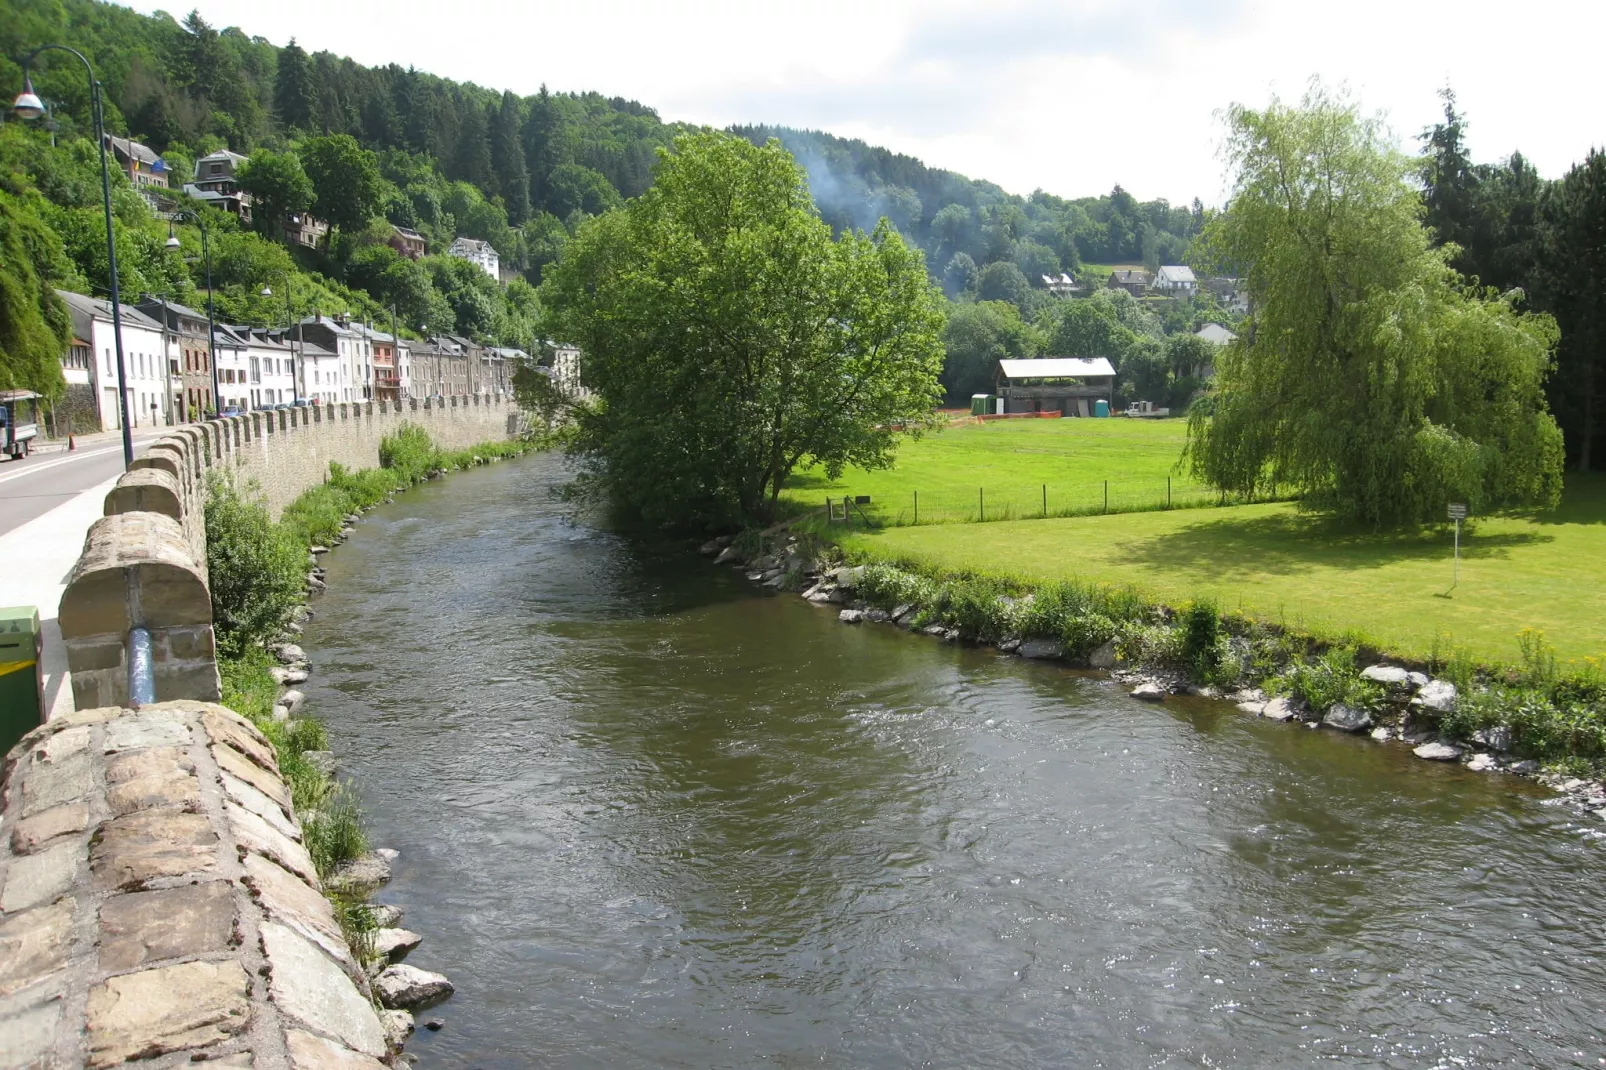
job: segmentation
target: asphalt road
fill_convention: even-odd
[[[0,534],[4,534],[66,502],[79,493],[120,474],[123,469],[122,445],[116,440],[80,447],[75,451],[31,455],[25,459],[0,461]],[[139,454],[157,434],[149,433],[134,439],[135,454]]]

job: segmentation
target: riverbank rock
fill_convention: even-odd
[[[1031,639],[1022,641],[1016,652],[1023,658],[1043,660],[1055,660],[1062,659],[1065,654],[1065,648],[1062,643],[1047,639]]]
[[[1379,664],[1366,667],[1359,674],[1361,679],[1384,686],[1391,689],[1401,689],[1409,686],[1409,672],[1403,667]]]
[[[999,643],[998,648],[999,652],[1005,654],[1016,654],[1022,644],[1022,640],[1018,638],[1010,638]]]
[[[373,981],[373,990],[383,1006],[389,1009],[402,1009],[415,1010],[444,1001],[454,993],[455,988],[445,976],[404,964],[386,967]]]
[[[297,644],[279,644],[272,648],[272,652],[283,666],[293,666],[307,662],[305,651]]]
[[[389,863],[377,855],[372,854],[341,864],[326,882],[329,890],[344,895],[366,895],[389,881],[391,876]]]
[[[1511,763],[1506,767],[1506,771],[1516,775],[1532,776],[1538,773],[1541,768],[1539,761],[1526,759]]]
[[[1129,693],[1131,697],[1144,701],[1155,702],[1163,702],[1166,697],[1166,691],[1158,684],[1149,682],[1138,685]]]
[[[1347,732],[1360,732],[1373,726],[1373,719],[1369,712],[1341,702],[1333,705],[1322,719],[1322,725]]]
[[[1477,753],[1465,764],[1470,771],[1491,771],[1499,768],[1498,762],[1493,755],[1486,753]]]
[[[1393,738],[1394,734],[1394,730],[1387,726],[1380,726],[1373,729],[1370,734],[1372,739],[1381,742],[1386,742]]]
[[[1265,701],[1239,701],[1236,706],[1240,711],[1250,715],[1257,716],[1262,715],[1266,705]]]
[[[337,759],[332,751],[322,750],[302,752],[302,757],[319,772],[326,777],[333,777],[338,767]]]
[[[295,669],[278,666],[269,669],[270,678],[277,684],[281,686],[295,685],[306,682],[309,676],[308,669]]]
[[[396,1009],[380,1011],[380,1019],[385,1035],[387,1045],[392,1052],[398,1051],[405,1043],[407,1038],[415,1031],[415,1018],[409,1011]]]
[[[329,552],[329,548],[325,546],[315,544],[309,547],[309,553],[314,556],[326,554]]]
[[[1279,722],[1285,722],[1299,717],[1303,711],[1303,704],[1287,697],[1278,697],[1266,702],[1261,712],[1261,716]]]
[[[1118,658],[1115,639],[1111,639],[1097,647],[1089,654],[1088,663],[1091,668],[1099,670],[1110,670],[1116,667]]]
[[[1447,681],[1432,679],[1422,686],[1411,702],[1412,706],[1440,713],[1453,712],[1456,706],[1457,692],[1455,686]]]
[[[741,556],[732,546],[725,546],[714,559],[714,564],[718,565],[741,561]]]
[[[399,962],[420,945],[423,938],[420,934],[401,928],[379,928],[372,933],[371,940],[375,955],[391,963]]]
[[[1488,728],[1477,730],[1472,737],[1473,741],[1493,751],[1500,753],[1506,753],[1510,751],[1512,743],[1511,728],[1505,725],[1497,725]]]
[[[304,705],[306,696],[302,691],[295,689],[289,689],[278,697],[278,704],[286,707],[292,715]]]
[[[863,622],[865,615],[864,611],[856,609],[844,609],[839,612],[838,617],[839,621],[849,624],[857,624]]]
[[[853,589],[862,579],[864,571],[863,565],[854,567],[842,567],[834,569],[827,573],[827,578],[842,588]]]
[[[1419,759],[1434,761],[1457,761],[1463,753],[1461,748],[1441,742],[1431,742],[1415,747],[1413,752]]]

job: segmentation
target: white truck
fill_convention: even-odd
[[[22,390],[0,391],[0,452],[15,460],[25,457],[31,449],[31,440],[38,435],[38,393]]]

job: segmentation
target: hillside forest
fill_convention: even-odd
[[[651,184],[657,152],[688,126],[665,122],[646,104],[591,92],[517,95],[391,65],[377,67],[207,24],[200,16],[145,15],[95,0],[9,0],[0,27],[0,84],[9,98],[23,82],[18,60],[41,42],[68,44],[87,55],[105,84],[107,129],[149,145],[175,175],[188,176],[196,159],[222,147],[251,156],[239,178],[258,205],[250,227],[208,208],[218,315],[227,321],[271,326],[286,318],[281,282],[288,279],[294,315],[345,313],[388,325],[393,313],[405,334],[451,332],[528,349],[540,335],[538,284],[581,222],[640,194]],[[1039,190],[1026,197],[865,143],[815,131],[752,125],[730,131],[756,143],[778,138],[805,170],[818,211],[835,230],[871,229],[884,217],[917,248],[949,301],[943,385],[954,403],[990,387],[993,362],[1004,356],[1105,355],[1120,369],[1120,397],[1183,406],[1200,390],[1210,351],[1192,332],[1208,321],[1236,328],[1239,318],[1203,291],[1196,299],[1139,297],[1102,285],[1111,268],[1186,264],[1209,211],[1200,203],[1141,202],[1119,186],[1104,195],[1068,199]],[[1563,336],[1549,393],[1574,456],[1586,458],[1601,407],[1601,286],[1601,220],[1606,219],[1606,162],[1595,153],[1561,180],[1545,182],[1518,152],[1493,164],[1466,158],[1463,119],[1447,96],[1444,122],[1423,134],[1422,183],[1427,223],[1462,250],[1455,265],[1481,285],[1522,288],[1534,305],[1557,316]],[[0,124],[0,383],[59,390],[54,368],[65,318],[50,289],[105,293],[107,278],[88,90],[81,65],[49,52],[32,66],[33,84],[51,109],[47,122]],[[163,248],[169,224],[123,181],[115,193],[121,289],[195,304],[202,272],[194,227],[178,223],[184,257]],[[332,224],[326,246],[287,246],[279,229],[284,216],[305,211]],[[444,251],[458,235],[489,241],[501,256],[503,282]],[[411,261],[386,244],[394,224],[424,236],[428,255]],[[1064,272],[1082,284],[1076,296],[1050,294],[1043,279]]]

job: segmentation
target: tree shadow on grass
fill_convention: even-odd
[[[1562,502],[1554,510],[1516,510],[1505,514],[1541,524],[1606,524],[1606,472],[1567,473]]]
[[[1262,517],[1210,519],[1133,543],[1126,553],[1132,563],[1160,570],[1181,568],[1205,571],[1227,580],[1267,574],[1288,575],[1322,568],[1373,569],[1404,561],[1437,560],[1450,556],[1451,537],[1443,531],[1428,529],[1381,533],[1345,525],[1324,518],[1282,513]],[[1513,548],[1552,542],[1555,536],[1525,532],[1482,535],[1463,533],[1461,552],[1463,559],[1508,557]]]

